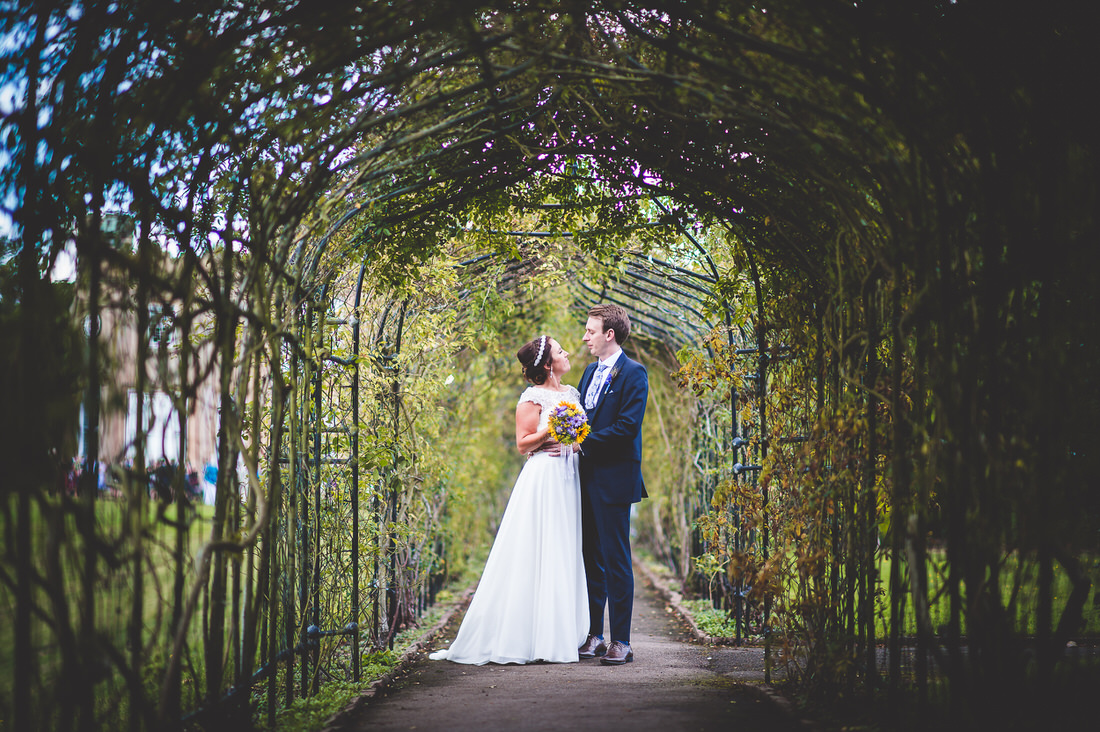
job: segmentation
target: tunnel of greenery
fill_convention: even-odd
[[[23,1],[3,11],[3,208],[7,232],[0,251],[0,377],[3,466],[0,560],[0,729],[115,727],[120,712],[131,729],[278,724],[282,713],[330,688],[358,688],[445,590],[474,580],[523,458],[513,449],[514,405],[523,385],[514,352],[543,332],[577,353],[588,305],[619,302],[636,324],[627,349],[651,371],[643,463],[649,495],[634,515],[635,549],[729,618],[729,642],[765,644],[769,669],[783,663],[789,691],[823,714],[907,730],[998,721],[1009,727],[1086,703],[1098,677],[1100,493],[1097,489],[1100,398],[1097,127],[1088,114],[1098,11],[1086,3],[1052,2],[1020,14],[981,0],[706,2],[181,2]],[[187,490],[202,432],[211,447],[209,504]],[[154,428],[157,394],[169,400],[173,430]],[[132,425],[120,449],[109,426],[120,413]],[[179,469],[155,475],[148,457],[171,455]]]

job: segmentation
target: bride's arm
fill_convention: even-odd
[[[542,407],[532,402],[522,402],[517,406],[516,415],[516,445],[519,452],[526,455],[533,453],[545,446],[549,438],[549,428],[538,430],[538,425]]]

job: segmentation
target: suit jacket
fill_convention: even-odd
[[[580,473],[583,487],[591,494],[606,503],[632,503],[640,501],[646,494],[641,469],[642,438],[641,430],[648,394],[648,375],[644,366],[628,357],[623,352],[605,380],[594,409],[587,411],[591,432],[581,445]],[[586,368],[578,387],[583,400],[598,365],[594,362]]]

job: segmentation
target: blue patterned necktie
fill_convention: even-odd
[[[599,389],[603,381],[603,374],[609,368],[600,362],[597,367],[586,393],[585,400],[586,409],[593,409],[595,406]]]

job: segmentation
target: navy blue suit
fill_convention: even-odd
[[[591,432],[582,445],[579,467],[581,481],[583,553],[590,607],[590,634],[603,636],[605,601],[609,612],[611,640],[629,643],[633,596],[633,576],[629,538],[630,505],[646,496],[641,470],[642,437],[641,430],[648,394],[648,375],[645,367],[622,353],[607,377],[595,406],[587,411]],[[579,390],[583,400],[596,369],[596,364],[590,364],[580,380]]]

